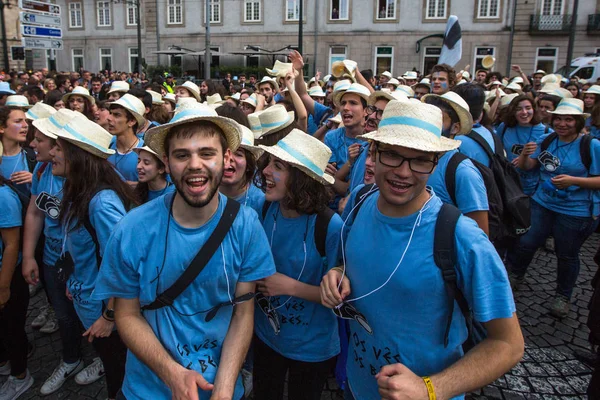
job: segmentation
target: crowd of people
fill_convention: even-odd
[[[395,78],[388,70],[377,76],[348,59],[333,64],[331,74],[305,80],[303,55],[293,50],[285,63],[278,61],[262,78],[241,74],[233,79],[177,82],[172,76],[141,77],[136,73],[50,73],[46,70],[4,74],[0,86],[0,375],[9,376],[0,389],[0,400],[16,400],[34,384],[26,362],[34,350],[24,331],[30,296],[42,287],[48,304],[39,309],[30,326],[45,334],[59,332],[62,345],[60,362],[40,387],[40,395],[55,393],[71,378],[83,386],[105,377],[108,399],[283,399],[319,399],[327,378],[334,371],[346,399],[456,398],[496,380],[521,359],[524,346],[512,294],[524,283],[536,250],[552,236],[558,265],[552,316],[566,318],[579,271],[581,245],[598,228],[600,175],[600,128],[600,83],[538,71],[528,76],[516,65],[512,79],[482,68],[473,75],[441,63],[423,75],[413,70]],[[91,343],[97,357],[86,367],[81,353],[82,339]]]

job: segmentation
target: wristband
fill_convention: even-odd
[[[433,384],[429,376],[425,376],[422,378],[425,384],[427,389],[428,395],[429,400],[436,400],[436,396]]]
[[[340,266],[338,266],[331,269],[332,272],[334,270],[339,272],[343,274],[344,272],[343,268]]]
[[[114,319],[110,319],[105,316],[103,312],[102,315],[102,319],[103,317],[106,321],[111,322],[115,322],[115,320]]]

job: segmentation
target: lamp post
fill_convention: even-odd
[[[0,18],[2,26],[2,45],[4,57],[4,69],[7,73],[9,70],[9,62],[8,57],[9,57],[7,40],[5,23],[5,19],[4,8],[6,7],[10,8],[10,3],[8,0],[6,1],[0,0]]]
[[[140,79],[142,74],[142,55],[141,32],[141,14],[140,10],[141,2],[140,0],[113,0],[113,2],[118,4],[122,2],[126,4],[135,5],[136,9],[137,29],[137,46],[138,50],[137,59],[137,64],[136,69],[139,75]],[[128,18],[128,15],[125,16]]]

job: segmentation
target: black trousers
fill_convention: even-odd
[[[120,390],[124,379],[125,371],[125,365],[127,349],[120,337],[117,331],[113,331],[109,337],[101,338],[95,338],[92,343],[93,347],[104,364],[105,376],[108,394],[108,398],[112,399],[116,398],[117,394]]]
[[[255,336],[253,340],[254,352],[253,385],[254,398],[262,400],[282,400],[284,396],[284,388],[286,375],[289,371],[288,386],[288,400],[319,400],[325,383],[335,364],[336,357],[320,362],[303,362],[287,358],[275,351]]]
[[[16,376],[20,375],[26,371],[27,365],[28,340],[25,330],[25,325],[29,300],[29,291],[28,286],[23,277],[21,265],[18,265],[15,269],[12,279],[10,289],[10,298],[3,310],[0,310],[0,362],[11,361],[11,375]]]

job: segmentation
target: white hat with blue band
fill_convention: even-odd
[[[99,125],[91,121],[81,113],[77,113],[62,129],[56,133],[57,137],[65,140],[73,144],[83,150],[93,155],[106,159],[111,155],[115,153],[115,150],[109,148],[113,136]]]

